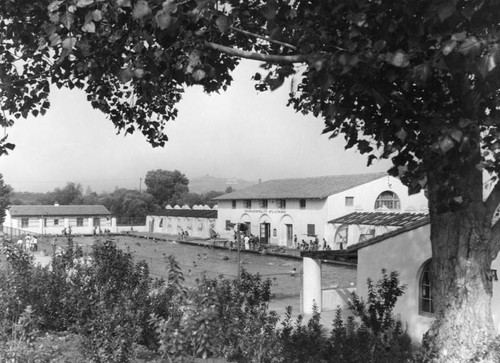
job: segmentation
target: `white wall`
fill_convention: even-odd
[[[218,212],[217,231],[225,238],[232,238],[234,232],[225,230],[226,219],[233,223],[250,222],[251,226],[251,233],[256,236],[260,236],[260,223],[268,221],[271,225],[271,236],[270,243],[282,246],[286,246],[286,229],[285,224],[293,224],[293,235],[297,235],[298,243],[304,238],[307,242],[313,238],[307,236],[307,224],[315,224],[315,232],[321,241],[324,236],[324,227],[327,221],[326,199],[306,199],[306,208],[300,208],[300,204],[299,199],[286,199],[286,208],[278,208],[275,199],[268,199],[268,208],[261,208],[258,205],[258,200],[252,200],[252,209],[244,208],[243,204],[243,200],[237,200],[237,204],[235,209],[232,208],[232,201],[219,201],[218,206]],[[276,235],[273,233],[276,228]]]
[[[408,323],[408,332],[414,341],[421,341],[423,334],[430,328],[433,318],[427,316],[419,315],[419,270],[425,261],[431,258],[430,224],[418,228],[389,238],[385,240],[363,248],[358,251],[357,290],[358,294],[363,297],[367,297],[367,286],[366,281],[369,277],[375,282],[381,278],[381,269],[385,268],[387,272],[396,271],[400,273],[400,282],[408,285],[404,295],[399,299],[394,312],[400,315],[402,322]],[[496,329],[500,333],[500,281],[493,281],[492,311]],[[492,263],[492,269],[496,269],[500,274],[500,257]]]

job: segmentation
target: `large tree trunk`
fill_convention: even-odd
[[[432,252],[431,275],[433,279],[433,297],[436,319],[423,341],[427,357],[442,362],[468,362],[478,352],[483,351],[494,335],[494,328],[491,311],[492,284],[491,279],[491,263],[496,254],[492,233],[492,212],[483,201],[483,186],[481,174],[477,169],[464,178],[463,191],[467,190],[462,207],[445,211],[440,203],[440,193],[429,193],[429,202],[431,217],[431,236]],[[429,189],[436,191],[441,188],[434,188],[433,182],[438,179],[431,176],[429,180]]]

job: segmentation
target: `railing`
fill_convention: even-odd
[[[2,231],[4,240],[8,240],[13,241],[18,238],[21,237],[21,238],[29,234],[33,236],[37,236],[37,238],[43,235],[40,235],[42,234],[32,232],[32,231],[9,227],[7,226],[3,226]]]

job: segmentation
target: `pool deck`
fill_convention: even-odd
[[[183,244],[207,247],[216,249],[231,250],[237,250],[233,247],[232,249],[228,248],[230,241],[223,239],[204,239],[189,236],[181,239],[176,235],[168,235],[160,233],[136,232],[131,232],[122,235],[131,236],[148,239],[174,242]],[[242,248],[239,252],[244,253],[259,254],[264,255],[302,260],[303,257],[300,256],[301,251],[297,249],[293,249],[274,245],[265,245],[266,247],[265,252],[252,249],[247,250]],[[339,261],[323,260],[323,262],[356,268],[357,264]]]

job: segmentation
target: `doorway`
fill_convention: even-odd
[[[271,224],[265,222],[260,224],[260,242],[263,243],[269,243],[269,240],[271,232]]]
[[[291,224],[285,224],[286,230],[286,243],[287,247],[291,248],[295,247],[293,245],[293,225]]]

